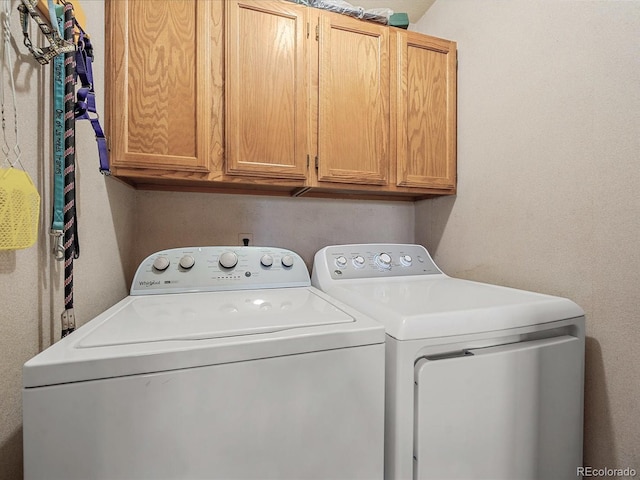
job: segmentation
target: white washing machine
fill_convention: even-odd
[[[384,367],[385,329],[362,314],[310,286],[309,272],[300,256],[280,248],[243,247],[178,248],[159,252],[142,261],[133,281],[132,294],[26,363],[23,370],[24,462],[25,480],[120,479],[383,479]]]
[[[574,480],[582,460],[584,340],[584,311],[568,299],[452,278],[442,273],[421,245],[367,244],[331,246],[320,250],[315,257],[312,278],[313,285],[375,319],[385,326],[387,335],[386,370],[385,478],[389,480],[411,479]]]

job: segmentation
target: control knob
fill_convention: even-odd
[[[281,260],[281,264],[285,267],[292,267],[294,263],[294,259],[293,256],[286,254],[288,255],[284,255]]]
[[[166,270],[169,267],[170,263],[168,257],[164,256],[158,256],[153,262],[153,268],[156,270],[161,272]]]
[[[184,269],[187,270],[191,269],[194,265],[195,264],[195,260],[193,256],[189,255],[184,255],[179,261],[179,266]]]
[[[272,255],[266,254],[262,256],[260,260],[261,265],[265,267],[271,267],[273,264],[273,257],[271,256]]]
[[[224,252],[219,258],[219,263],[222,268],[230,269],[236,266],[238,262],[238,256],[233,252]]]
[[[338,256],[335,261],[337,267],[342,268],[346,267],[347,263],[347,258],[343,256]]]
[[[376,257],[375,262],[377,266],[383,269],[390,269],[391,267],[391,256],[386,253],[381,253]]]
[[[353,263],[355,267],[360,268],[364,267],[365,263],[365,259],[363,256],[359,255],[353,259]]]
[[[412,258],[410,255],[406,254],[405,255],[401,255],[400,260],[401,264],[404,266],[411,266],[412,262]]]

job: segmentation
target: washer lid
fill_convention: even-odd
[[[139,296],[129,296],[27,362],[23,369],[23,385],[27,388],[204,366],[384,343],[386,333],[381,325],[355,310],[312,287]]]
[[[77,347],[85,348],[177,340],[200,340],[275,332],[296,328],[350,322],[354,322],[353,318],[307,289],[281,289],[163,295],[132,297],[114,314],[78,342]]]
[[[386,333],[399,340],[407,340],[479,333],[534,325],[584,316],[583,310],[573,302],[564,298],[499,286],[452,278],[441,274],[417,277],[399,277],[384,279],[369,279],[354,281],[333,282],[325,291],[385,325]]]

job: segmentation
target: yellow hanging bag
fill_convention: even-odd
[[[31,179],[25,171],[11,167],[9,168],[0,168],[0,250],[7,250],[28,248],[36,242],[39,218],[40,202],[40,196]]]
[[[0,163],[0,251],[5,250],[23,249],[31,246],[36,242],[37,238],[40,204],[40,196],[31,179],[24,169],[20,160],[21,154],[18,138],[18,124],[15,86],[13,76],[13,62],[11,56],[11,0],[4,0],[2,4],[3,8],[3,15],[2,22],[4,42],[0,43],[0,96],[2,137],[0,139],[1,149],[4,156],[4,161]],[[14,141],[10,143],[7,135],[6,118],[9,108],[5,108],[5,78],[8,76],[13,109]],[[22,169],[14,168],[18,164]]]

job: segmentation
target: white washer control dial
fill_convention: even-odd
[[[411,256],[406,254],[405,255],[401,255],[400,260],[401,264],[404,266],[411,266],[412,262],[413,261]]]
[[[179,266],[184,269],[188,270],[192,268],[195,264],[195,260],[193,256],[189,255],[184,255],[179,261]]]
[[[272,255],[266,254],[262,256],[260,260],[261,265],[265,267],[271,267],[273,264],[273,257],[271,256]]]
[[[338,256],[335,261],[336,265],[340,268],[342,268],[346,267],[348,262],[346,257],[344,256]]]
[[[165,256],[158,256],[153,262],[153,268],[158,271],[164,271],[168,268],[170,264],[170,260]]]
[[[281,260],[281,264],[285,267],[292,267],[294,263],[294,257],[291,255],[287,255],[284,255]]]
[[[385,269],[390,269],[391,265],[391,256],[386,253],[381,253],[376,257],[375,262],[378,267]]]
[[[363,256],[359,255],[353,258],[353,263],[356,268],[363,268],[365,265],[365,259]]]
[[[236,266],[238,262],[238,256],[233,252],[228,252],[228,251],[219,256],[219,263],[221,267],[225,268],[230,269]]]

